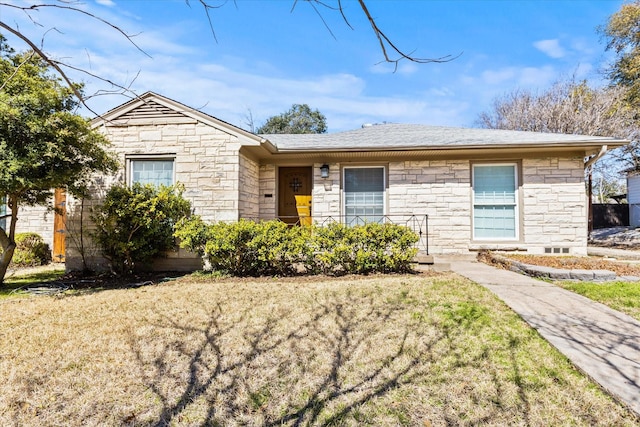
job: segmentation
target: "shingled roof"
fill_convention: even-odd
[[[619,146],[627,144],[627,140],[605,137],[502,130],[432,126],[413,124],[379,124],[363,126],[359,129],[342,132],[323,134],[266,134],[262,136],[276,146],[278,152],[297,151],[327,151],[376,150],[431,149],[532,147],[557,146],[593,146],[600,145]]]

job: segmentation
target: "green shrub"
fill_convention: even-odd
[[[366,274],[376,272],[406,272],[411,270],[411,263],[417,252],[414,245],[418,240],[418,236],[412,231],[406,227],[394,224],[368,223],[351,227],[341,224],[335,223],[322,227],[316,227],[314,231],[314,260],[319,270],[326,274]]]
[[[237,276],[286,275],[294,274],[307,246],[310,231],[302,227],[290,227],[279,221],[256,222],[242,219],[235,223],[221,222],[207,226],[199,217],[195,216],[177,223],[175,236],[179,238],[181,247],[201,255],[213,270]]]
[[[131,186],[119,184],[112,187],[107,193],[104,202],[93,211],[92,218],[97,227],[92,236],[104,254],[111,262],[113,269],[120,273],[128,273],[150,261],[164,252],[175,248],[175,242],[173,237],[174,225],[182,218],[189,215],[191,208],[191,203],[182,197],[183,186],[160,186],[135,184]]]
[[[51,250],[48,244],[45,243],[41,236],[36,233],[27,232],[23,233],[16,233],[15,238],[16,246],[11,263],[15,266],[26,267],[44,265],[51,262]],[[0,253],[3,251],[0,248]]]
[[[180,240],[182,247],[203,257],[213,270],[237,276],[290,275],[305,272],[311,274],[365,274],[375,272],[405,272],[411,270],[411,262],[418,250],[413,247],[419,237],[408,228],[398,225],[373,223],[352,227],[337,223],[333,223],[326,226],[292,227],[278,220],[258,222],[243,220],[233,223],[220,222],[212,225],[205,224],[200,217],[192,217],[178,222],[175,234]]]

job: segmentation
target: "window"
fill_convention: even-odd
[[[169,186],[174,184],[174,159],[130,159],[130,165],[131,173],[130,180],[131,184],[135,183],[161,185]]]
[[[6,230],[6,218],[3,216],[7,214],[7,211],[6,196],[2,196],[1,198],[0,196],[0,228],[1,228]]]
[[[517,169],[515,164],[493,164],[489,165],[473,165],[473,233],[475,239],[482,239],[511,240],[516,239],[518,230],[517,223]]]
[[[361,224],[365,222],[381,222],[384,214],[385,167],[351,167],[344,169],[344,211],[346,218],[346,223],[350,225]]]

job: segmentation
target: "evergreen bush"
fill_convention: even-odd
[[[36,233],[30,232],[26,232],[22,233],[17,233],[15,236],[16,248],[12,260],[12,265],[22,267],[28,267],[48,264],[51,260],[51,250],[48,244],[45,243],[41,236]]]
[[[166,186],[142,185],[137,183],[131,186],[121,184],[115,185],[109,189],[103,203],[92,212],[92,219],[97,226],[92,236],[106,257],[111,261],[112,267],[117,273],[129,273],[149,262],[163,252],[177,248],[173,235],[175,224],[181,219],[189,215],[191,210],[191,203],[182,196],[183,186]]]
[[[212,270],[237,276],[290,275],[303,273],[312,274],[366,274],[376,272],[407,272],[411,270],[411,263],[418,250],[414,246],[419,237],[408,228],[399,225],[370,223],[352,227],[337,223],[332,223],[325,226],[292,227],[278,220],[257,222],[243,219],[234,223],[219,222],[214,224],[206,224],[199,216],[184,219],[177,224],[175,236],[179,238],[182,247],[203,257]]]

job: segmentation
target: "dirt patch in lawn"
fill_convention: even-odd
[[[588,270],[607,270],[615,272],[619,276],[640,276],[640,264],[618,261],[609,260],[598,257],[555,256],[535,255],[507,254],[500,254],[501,257],[527,264],[546,267],[571,270],[575,269]],[[504,264],[494,258],[488,253],[479,254],[479,260],[488,264],[504,268]]]

